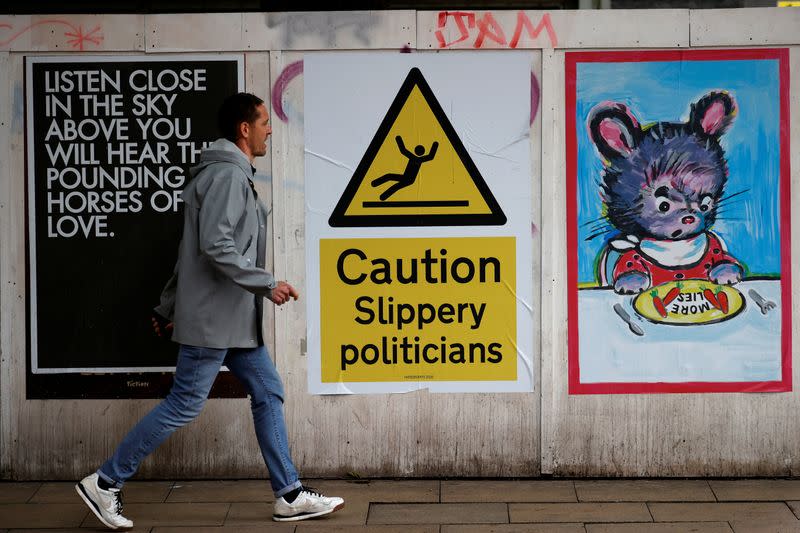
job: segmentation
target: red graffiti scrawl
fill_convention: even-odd
[[[76,49],[83,51],[87,42],[99,45],[103,41],[103,36],[100,32],[102,28],[98,25],[91,30],[84,33],[82,26],[76,26],[65,20],[59,19],[47,19],[31,24],[16,31],[12,24],[0,22],[0,47],[6,46],[13,42],[22,35],[38,26],[55,25],[62,25],[67,27],[69,31],[65,31],[64,35],[67,39],[67,43]],[[10,35],[3,39],[3,35],[10,31]]]
[[[549,13],[544,13],[535,26],[525,11],[518,11],[511,39],[507,40],[506,33],[491,11],[486,12],[481,16],[474,12],[464,11],[443,11],[438,14],[437,21],[437,29],[435,33],[439,48],[448,48],[474,37],[472,48],[482,48],[488,40],[495,43],[495,47],[517,48],[522,38],[526,35],[532,40],[536,38],[545,30],[552,47],[556,47],[558,43],[557,35],[552,23]],[[447,27],[449,19],[453,21],[458,32],[458,37],[451,41],[447,42],[443,30]]]

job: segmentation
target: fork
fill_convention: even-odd
[[[748,292],[753,299],[759,307],[761,311],[761,313],[765,315],[768,311],[776,307],[775,302],[766,299],[753,289],[750,289]]]

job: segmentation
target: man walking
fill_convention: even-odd
[[[154,326],[159,333],[174,325],[173,340],[180,345],[173,386],[167,397],[135,426],[122,441],[114,453],[97,471],[76,484],[77,492],[103,524],[112,529],[133,527],[133,522],[122,515],[121,485],[136,473],[140,463],[174,431],[194,419],[201,412],[216,376],[224,363],[244,385],[249,394],[257,439],[267,468],[275,498],[273,520],[294,521],[325,515],[344,507],[342,498],[324,496],[301,483],[290,455],[283,411],[284,392],[281,380],[264,345],[261,328],[264,296],[279,306],[300,295],[287,281],[276,281],[264,268],[266,209],[258,199],[252,182],[254,157],[266,155],[266,141],[272,131],[264,101],[253,95],[241,92],[226,99],[219,110],[219,127],[223,136],[202,152],[198,166],[191,169],[193,178],[183,191],[184,225],[175,272],[163,291]]]

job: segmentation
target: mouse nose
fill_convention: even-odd
[[[696,217],[689,215],[682,218],[682,223],[688,225],[694,223]]]

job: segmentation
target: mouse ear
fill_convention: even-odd
[[[729,128],[738,111],[735,100],[732,95],[725,91],[715,91],[707,94],[691,106],[689,124],[692,130],[698,135],[708,137],[712,136],[719,137]]]
[[[613,102],[602,102],[593,108],[589,114],[587,121],[590,136],[602,156],[608,161],[620,157],[628,157],[641,141],[643,133],[637,120],[624,104]]]

